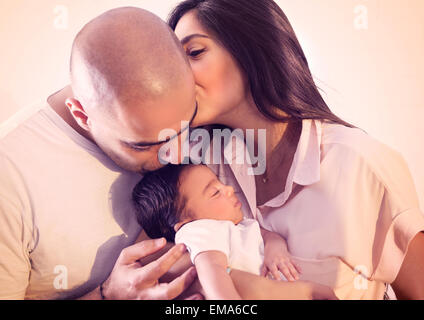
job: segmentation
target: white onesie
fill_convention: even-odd
[[[219,251],[224,253],[227,257],[229,267],[259,275],[261,267],[263,263],[264,251],[264,245],[259,225],[257,221],[252,219],[245,219],[236,225],[232,221],[222,220],[201,219],[190,222],[184,225],[177,231],[175,239],[176,244],[181,243],[185,244],[190,254],[191,260],[194,263],[195,258],[199,253],[207,251]]]

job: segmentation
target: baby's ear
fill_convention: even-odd
[[[179,222],[175,224],[174,227],[174,231],[177,232],[185,222]]]
[[[182,219],[182,221],[177,222],[174,227],[175,232],[176,232],[185,224],[190,222],[194,220],[194,219],[188,216],[186,216],[186,217]]]

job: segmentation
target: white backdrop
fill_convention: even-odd
[[[424,205],[424,145],[421,124],[424,118],[424,0],[280,0],[276,1],[283,9],[292,23],[303,46],[317,84],[323,91],[323,95],[334,112],[402,153],[406,159],[413,174],[422,206]],[[0,64],[0,123],[13,124],[13,115],[45,99],[51,93],[68,84],[69,53],[73,38],[83,25],[97,15],[111,8],[129,5],[142,7],[155,13],[164,19],[178,0],[141,0],[135,1],[108,0],[0,0],[0,39],[1,43]]]

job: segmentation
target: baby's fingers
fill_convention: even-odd
[[[278,262],[278,267],[279,271],[283,274],[288,281],[294,281],[296,280],[291,273],[291,271],[286,263],[282,262],[280,262],[279,264]],[[281,279],[281,277],[276,278],[279,279]]]
[[[266,277],[265,276],[267,275],[268,271],[268,269],[266,265],[264,265],[266,264],[262,265],[260,272],[260,276]]]
[[[294,267],[298,273],[299,274],[303,273],[302,272],[301,267],[296,262],[292,261],[291,262],[294,266]]]
[[[288,267],[292,275],[295,279],[295,280],[299,280],[299,276],[300,274],[297,269],[295,264],[294,264],[290,262],[288,263]]]
[[[268,267],[269,271],[272,275],[275,280],[281,280],[280,272],[279,271],[276,265],[275,264]]]

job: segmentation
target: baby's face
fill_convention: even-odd
[[[204,165],[191,165],[184,170],[181,176],[179,191],[181,196],[187,200],[185,209],[189,210],[192,216],[190,220],[206,219],[223,220],[228,220],[237,224],[244,218],[241,209],[241,203],[234,194],[234,189],[230,186],[225,185],[221,183],[211,169]]]

